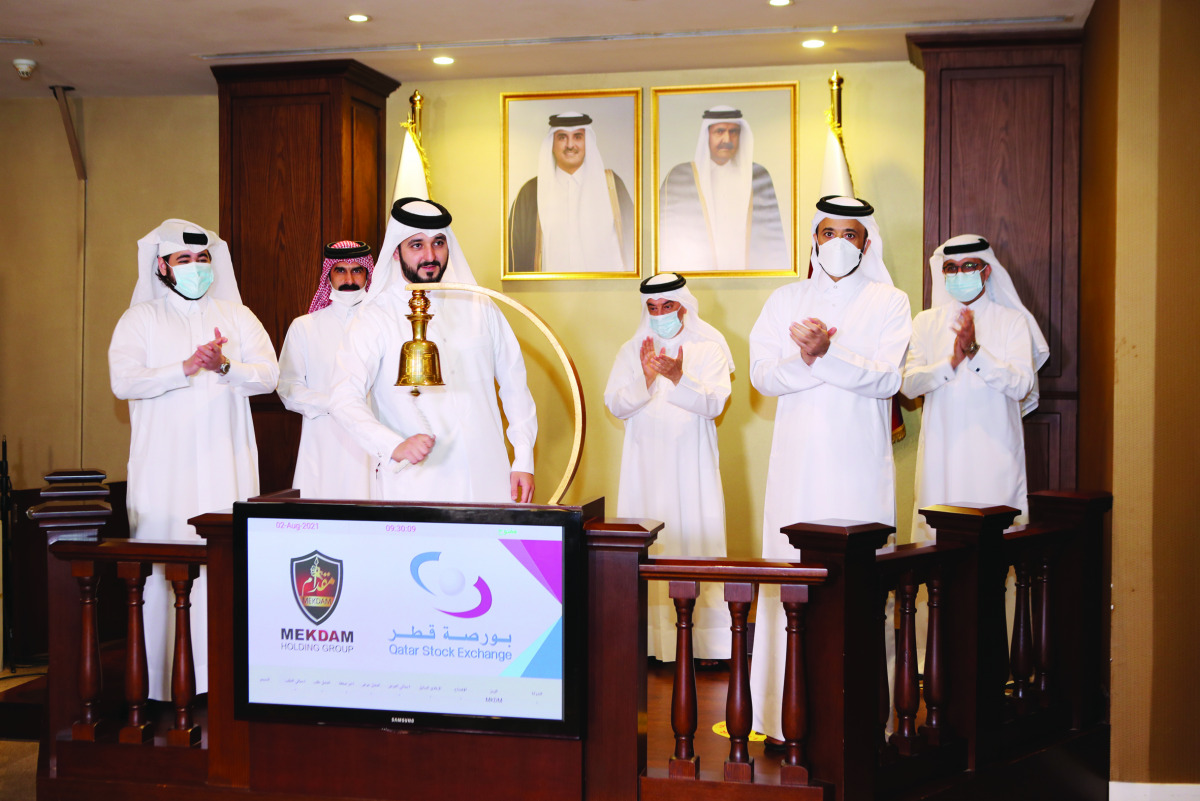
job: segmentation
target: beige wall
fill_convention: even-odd
[[[8,435],[14,487],[39,487],[42,475],[52,469],[84,466],[105,469],[114,480],[124,480],[129,438],[127,406],[113,397],[108,383],[107,346],[116,321],[128,305],[136,274],[136,240],[168,216],[184,216],[215,230],[218,223],[218,173],[217,106],[216,97],[84,99],[73,104],[88,178],[86,185],[77,181],[57,105],[52,99],[0,101],[0,236],[13,256],[7,263],[31,268],[0,270],[0,347],[4,355],[0,377],[0,430]]]
[[[57,104],[51,100],[0,100],[0,241],[5,242],[4,269],[0,270],[0,432],[7,436],[13,484],[16,488],[40,486],[43,473],[55,468],[80,466],[80,370],[82,263],[80,255],[83,191],[77,180]]]
[[[1193,635],[1200,630],[1200,618],[1194,593],[1197,568],[1200,564],[1200,539],[1196,536],[1194,511],[1190,503],[1195,494],[1200,436],[1195,417],[1200,389],[1200,374],[1179,364],[1180,344],[1194,335],[1198,318],[1195,294],[1200,263],[1196,250],[1181,245],[1200,219],[1197,188],[1200,183],[1200,161],[1194,137],[1179,133],[1200,130],[1200,53],[1195,44],[1200,31],[1200,6],[1192,0],[1161,0],[1160,102],[1158,108],[1157,265],[1155,281],[1154,396],[1154,614],[1150,760],[1150,774],[1155,781],[1200,783],[1200,729],[1195,718],[1200,711],[1200,650]]]
[[[1195,567],[1200,561],[1200,547],[1190,509],[1200,438],[1195,425],[1197,374],[1179,360],[1180,344],[1190,339],[1196,317],[1192,290],[1200,263],[1195,250],[1183,244],[1200,211],[1195,195],[1200,169],[1192,138],[1180,134],[1200,124],[1196,95],[1200,58],[1194,44],[1200,29],[1200,8],[1188,0],[1098,0],[1089,19],[1085,60],[1083,224],[1083,398],[1081,476],[1113,489],[1115,500],[1112,522],[1112,779],[1123,782],[1200,783],[1200,731],[1195,724],[1200,705],[1200,659],[1194,637],[1200,625],[1194,597]]]
[[[604,494],[615,510],[623,427],[603,406],[603,389],[617,349],[634,333],[640,311],[635,280],[501,281],[502,167],[501,93],[637,87],[643,88],[642,275],[652,274],[653,218],[651,87],[759,81],[800,81],[797,136],[801,263],[806,262],[812,204],[819,195],[830,68],[826,66],[776,68],[429,82],[403,86],[389,102],[389,174],[394,178],[402,121],[408,114],[407,98],[415,88],[425,96],[424,141],[432,163],[433,195],[455,215],[454,229],[480,282],[522,302],[544,317],[565,344],[581,375],[589,420],[583,462],[566,501],[575,502]],[[846,80],[843,112],[846,146],[858,193],[879,207],[885,258],[898,285],[910,294],[916,311],[920,308],[923,156],[923,74],[906,62],[838,65]],[[763,493],[775,403],[753,391],[749,383],[748,333],[768,294],[787,280],[759,278],[695,278],[689,285],[701,303],[702,316],[725,333],[737,364],[730,405],[718,426],[731,555],[757,556],[760,552]],[[569,394],[549,350],[519,326],[518,333],[530,355],[532,382],[539,406],[538,475],[540,501],[557,481],[570,449]],[[897,446],[899,528],[905,537],[911,525],[912,484],[919,414],[906,414],[909,437]]]

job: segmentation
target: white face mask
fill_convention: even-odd
[[[841,278],[853,272],[860,264],[864,254],[846,239],[839,237],[825,242],[818,247],[817,260],[824,271],[833,278]]]
[[[682,322],[679,312],[677,312],[660,315],[651,315],[649,318],[649,324],[654,334],[663,339],[670,339],[676,336],[682,328]]]
[[[363,298],[365,294],[365,288],[360,288],[353,291],[342,291],[337,289],[333,289],[330,294],[331,301],[346,306],[353,306],[360,302]]]

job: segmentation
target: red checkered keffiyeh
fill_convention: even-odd
[[[368,275],[365,287],[369,291],[374,269],[374,261],[368,250],[365,254],[351,257],[351,253],[361,253],[367,247],[363,241],[343,240],[325,246],[321,277],[319,287],[314,295],[308,311],[310,314],[326,307],[331,304],[330,295],[333,290],[330,280],[330,270],[336,262],[350,262],[366,267]],[[346,251],[348,255],[338,255],[338,251]]]

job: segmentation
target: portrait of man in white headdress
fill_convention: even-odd
[[[581,97],[576,93],[546,97],[505,96],[506,134],[505,169],[506,179],[504,257],[505,276],[529,275],[635,274],[638,270],[637,155],[637,92],[626,92],[610,97]]]
[[[792,258],[774,183],[767,167],[756,161],[754,130],[742,110],[729,105],[715,105],[703,112],[693,160],[672,166],[659,190],[658,271],[784,271],[792,269]]]

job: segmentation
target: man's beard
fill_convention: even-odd
[[[421,283],[438,283],[444,273],[444,267],[441,262],[437,260],[430,259],[420,261],[414,268],[402,260],[402,272],[408,283],[414,284]],[[433,267],[439,268],[435,276],[422,276],[419,272],[420,268]]]

